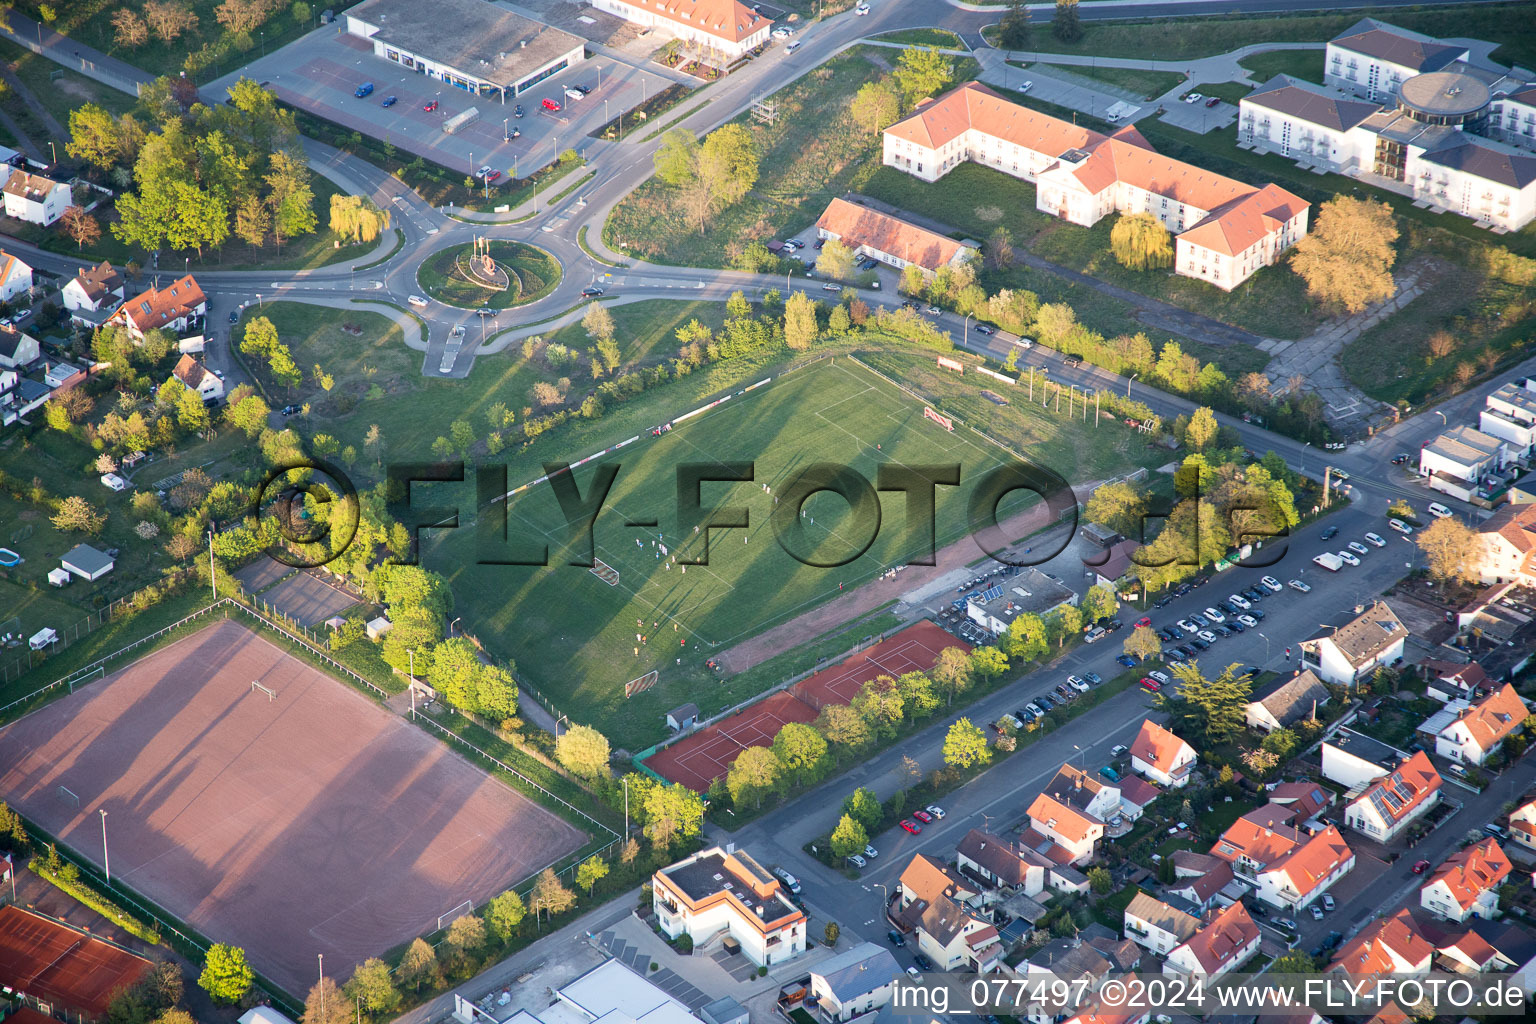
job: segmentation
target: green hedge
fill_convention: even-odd
[[[65,864],[63,870],[56,872],[50,867],[45,856],[34,856],[28,866],[33,872],[82,904],[94,910],[137,937],[158,946],[163,940],[159,932],[124,911],[114,903],[107,899],[77,877],[66,877],[66,872],[72,865]]]

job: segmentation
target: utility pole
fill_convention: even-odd
[[[209,535],[210,582],[211,590],[213,599],[217,600],[216,577],[216,570],[214,561],[213,546],[213,530],[210,526]]]
[[[104,868],[106,883],[110,887],[110,865],[107,841],[106,820],[108,812],[104,809],[100,809],[102,825]]]

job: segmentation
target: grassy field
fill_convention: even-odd
[[[1528,0],[1518,3],[1473,3],[1454,7],[1367,9],[1329,14],[1246,17],[1226,14],[1210,18],[1185,18],[1135,22],[1084,22],[1082,39],[1072,43],[1061,43],[1043,25],[1031,33],[1030,47],[1037,51],[1134,58],[1151,55],[1168,60],[1215,55],[1254,43],[1326,41],[1370,15],[1399,26],[1434,36],[1461,36],[1500,41],[1504,44],[1493,54],[1497,60],[1531,66],[1536,57],[1536,7]]]
[[[1252,78],[1262,83],[1279,74],[1285,74],[1319,84],[1323,82],[1325,58],[1325,50],[1284,50],[1253,54],[1241,59],[1238,64],[1250,71]]]
[[[11,64],[17,75],[60,124],[67,126],[70,111],[86,103],[95,103],[117,114],[125,113],[136,105],[135,98],[61,66],[8,40],[0,39],[0,59]],[[5,98],[6,108],[14,113],[13,106],[25,106],[19,98],[8,92]],[[55,139],[61,148],[65,140]],[[46,142],[46,135],[39,141]]]
[[[472,251],[472,246],[460,246],[440,250],[426,259],[418,270],[417,281],[427,293],[448,304],[469,308],[488,307],[499,309],[530,303],[550,293],[561,278],[559,263],[546,252],[523,242],[490,241],[490,252],[500,268],[508,273],[508,287],[499,291],[481,287],[467,278],[461,267],[468,264]]]
[[[804,229],[821,215],[830,199],[855,188],[879,166],[877,137],[853,121],[848,107],[857,89],[895,63],[897,51],[888,48],[854,47],[772,95],[779,111],[774,125],[758,124],[748,113],[735,120],[751,129],[761,158],[758,185],[745,199],[715,216],[700,233],[686,229],[678,191],[650,178],[616,206],[604,227],[604,242],[616,250],[657,262],[700,267],[725,267],[736,248],[754,239],[767,240]],[[976,66],[970,58],[956,59],[955,81],[964,81]]]
[[[928,46],[946,49],[966,49],[963,42],[957,34],[946,29],[930,28],[915,28],[898,30],[882,33],[872,38],[882,42],[903,44],[910,46]]]
[[[1130,91],[1145,99],[1151,99],[1176,87],[1184,80],[1184,76],[1178,73],[1129,68],[1094,66],[1063,65],[1055,66],[1049,64],[1027,65],[1020,63],[1020,67],[1039,67],[1048,72],[1066,72],[1072,75],[1108,83]]]
[[[613,417],[558,438],[561,457],[586,454],[640,431],[641,441],[608,457],[622,467],[596,524],[596,556],[621,573],[616,587],[567,562],[579,549],[567,546],[564,523],[549,487],[535,487],[512,500],[508,520],[512,543],[549,545],[549,568],[477,564],[512,552],[465,529],[439,534],[427,544],[422,563],[449,576],[466,623],[491,649],[514,658],[521,673],[562,709],[575,707],[622,746],[634,749],[660,738],[662,713],[686,699],[714,707],[716,684],[701,662],[769,626],[792,617],[911,557],[899,505],[887,504],[883,525],[865,552],[839,568],[807,568],[775,543],[765,481],[777,491],[807,463],[835,460],[871,480],[881,462],[961,464],[963,483],[1002,461],[1004,453],[962,429],[949,434],[923,418],[922,405],[840,357],[798,371],[652,440],[643,427],[680,413],[704,396],[691,377],[648,394]],[[1098,478],[1135,461],[1140,447],[1129,431],[1108,424],[1090,440],[1092,426],[1021,403],[998,409],[973,394],[945,396],[944,406],[1008,437],[1068,479]],[[655,519],[664,544],[683,557],[702,555],[705,535],[678,531],[676,469],[686,463],[754,462],[755,482],[705,485],[705,505],[750,508],[750,530],[713,533],[707,565],[673,565],[650,544],[654,532],[626,527],[627,521]],[[806,503],[805,540],[787,542],[821,561],[841,560],[857,553],[869,534],[840,498],[820,493]],[[931,355],[883,352],[870,356],[924,388],[955,384],[925,378]],[[965,486],[938,494],[939,543],[963,534]],[[508,483],[514,487],[542,475],[546,446],[540,443],[508,459]],[[656,687],[626,701],[622,684],[653,669],[662,676]],[[579,469],[576,481],[585,494],[596,467]],[[742,381],[757,381],[773,372],[765,369]]]

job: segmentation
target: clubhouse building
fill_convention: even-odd
[[[1307,232],[1309,204],[1272,183],[1258,188],[1159,154],[1131,125],[1108,136],[1008,101],[974,80],[919,106],[912,115],[884,130],[883,163],[930,182],[969,160],[1035,183],[1037,209],[1075,224],[1089,227],[1110,213],[1152,213],[1175,237],[1175,272],[1231,291],[1263,267],[1274,263]]]
[[[1242,148],[1279,153],[1317,171],[1341,173],[1413,198],[1416,205],[1465,216],[1498,233],[1518,230],[1536,218],[1536,127],[1536,73],[1496,64],[1460,43],[1446,42],[1367,18],[1328,43],[1323,86],[1286,75],[1278,75],[1241,100],[1237,144]]]
[[[487,0],[369,0],[346,12],[347,33],[372,42],[374,55],[472,94],[506,102],[546,79],[585,59],[585,41],[577,36],[518,15]]]

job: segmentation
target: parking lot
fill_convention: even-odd
[[[477,96],[375,56],[369,43],[352,35],[316,31],[277,52],[256,59],[238,73],[219,80],[212,88],[220,93],[241,76],[264,82],[285,103],[451,168],[464,168],[466,175],[487,164],[507,178],[524,176],[551,162],[562,148],[583,150],[588,133],[671,84],[673,79],[657,72],[643,71],[608,56],[594,56],[542,82],[505,104],[495,97]],[[442,128],[451,118],[472,107],[478,110],[479,118],[449,135]],[[590,91],[584,99],[568,99],[564,90],[579,85]],[[375,87],[365,99],[354,94],[366,82]],[[558,112],[544,109],[545,99],[560,105]],[[514,128],[521,137],[507,139]],[[520,103],[524,116],[515,116]],[[389,96],[397,101],[385,108]]]

